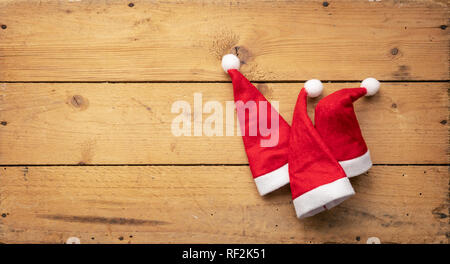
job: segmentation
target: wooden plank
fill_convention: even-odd
[[[129,7],[130,1],[72,1],[2,0],[0,4],[0,24],[5,26],[0,31],[0,81],[110,81],[114,80],[143,81],[206,81],[229,80],[220,67],[220,59],[223,54],[237,51],[244,64],[242,70],[251,80],[305,80],[316,77],[326,80],[359,80],[369,75],[382,80],[449,80],[448,30],[447,26],[449,13],[446,1],[333,1],[325,8],[321,1],[163,1],[132,1],[135,6]]]
[[[343,243],[365,243],[369,237],[378,237],[382,243],[448,243],[448,172],[446,166],[375,166],[368,174],[351,179],[357,194],[332,210],[301,221],[296,218],[288,186],[263,198],[258,195],[247,166],[107,166],[59,167],[12,167],[0,168],[0,220],[0,243],[63,243],[70,237],[79,237],[82,243],[324,243],[328,242]]]
[[[193,123],[190,136],[173,136],[171,128],[172,122],[180,114],[171,112],[172,103],[182,99],[191,104],[191,121],[194,115],[194,93],[202,93],[203,106],[209,101],[216,101],[223,109],[223,116],[226,121],[226,101],[233,101],[231,83],[139,84],[43,84],[15,83],[11,84],[0,84],[0,122],[0,164],[195,164],[247,164],[247,159],[244,150],[241,137],[237,135],[237,122],[223,122],[223,136],[193,136]],[[424,163],[434,164],[447,163],[448,131],[448,83],[383,83],[380,93],[371,98],[363,98],[356,103],[356,110],[364,136],[370,149],[375,163],[403,164]],[[273,84],[256,84],[269,100],[278,100],[281,113],[290,124],[295,103],[301,84],[271,83]],[[326,95],[342,87],[356,87],[359,83],[327,83],[324,90]],[[312,100],[309,107],[311,117],[317,100]],[[226,136],[229,126],[234,130],[233,136]],[[204,122],[211,114],[205,112],[202,116]]]

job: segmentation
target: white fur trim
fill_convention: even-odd
[[[344,170],[348,178],[349,177],[353,177],[362,174],[367,171],[372,167],[372,163],[369,150],[364,154],[356,158],[350,160],[340,161],[339,162],[339,163]]]
[[[286,164],[281,167],[277,169],[254,179],[259,193],[262,196],[271,192],[289,183],[289,175],[288,164]]]
[[[330,209],[335,206],[339,204],[350,197],[355,194],[355,193],[348,178],[347,177],[341,178],[335,181],[318,187],[305,193],[298,197],[293,200],[293,202],[297,216],[300,219],[312,216],[325,210],[326,209]]]
[[[313,98],[318,96],[322,93],[323,89],[323,85],[321,81],[317,79],[310,79],[312,80],[308,80],[304,85],[304,87],[307,93],[308,97],[309,97]]]
[[[362,81],[361,86],[362,87],[366,88],[367,91],[366,96],[371,96],[377,93],[380,87],[380,83],[377,79],[370,77],[371,78],[367,78]]]
[[[236,55],[232,54],[226,54],[228,55],[224,55],[222,59],[222,67],[224,70],[224,71],[228,73],[228,70],[233,69],[239,70],[240,66],[240,60]]]

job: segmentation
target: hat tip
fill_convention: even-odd
[[[361,84],[361,87],[365,88],[367,91],[366,96],[370,96],[375,95],[378,91],[380,87],[380,83],[377,79],[370,77],[365,79],[364,79]]]
[[[323,85],[321,81],[317,79],[310,79],[312,80],[308,80],[304,85],[304,87],[307,93],[308,97],[309,97],[313,98],[318,96],[322,93],[323,89]]]
[[[224,55],[222,59],[222,67],[225,72],[228,72],[228,70],[233,69],[239,70],[240,66],[240,60],[236,55],[232,54],[226,54],[228,55]]]

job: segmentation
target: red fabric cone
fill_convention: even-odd
[[[303,87],[298,97],[294,112],[290,136],[288,160],[289,160],[289,167],[290,183],[294,207],[298,218],[303,218],[314,215],[324,210],[334,207],[354,194],[354,191],[344,171],[333,156],[331,152],[315,129],[307,113],[307,95],[306,91]]]
[[[354,111],[353,102],[367,93],[366,88],[349,88],[340,90],[329,95],[322,99],[317,105],[315,109],[315,128],[323,140],[330,149],[333,155],[340,163],[348,177],[359,175],[369,170],[372,165],[370,154],[361,132],[357,118]]]
[[[234,98],[240,124],[241,132],[251,171],[259,192],[262,196],[289,183],[288,162],[288,148],[290,128],[288,124],[271,105],[255,86],[254,86],[236,69],[231,69],[227,71],[231,78],[233,84]],[[271,135],[263,135],[261,132],[261,127],[274,128],[277,124],[279,129],[271,129]],[[244,107],[249,105],[249,109]]]

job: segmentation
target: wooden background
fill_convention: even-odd
[[[0,243],[64,243],[70,237],[76,237],[85,243],[366,243],[369,237],[378,237],[382,243],[449,243],[448,111],[449,67],[448,1],[328,1],[328,6],[321,1],[156,1],[70,0],[66,1],[0,0]],[[204,100],[232,101],[232,84],[220,66],[221,55],[231,52],[237,54],[244,63],[241,70],[271,100],[280,101],[280,113],[290,122],[297,95],[305,79],[318,78],[325,82],[325,95],[344,87],[356,87],[362,79],[372,76],[382,81],[382,88],[375,97],[358,100],[356,109],[363,133],[373,156],[374,167],[367,173],[351,180],[358,194],[335,209],[301,221],[296,219],[288,186],[263,198],[258,195],[250,173],[241,137],[174,137],[169,129],[175,115],[170,112],[171,104],[177,100],[192,102],[194,93],[201,92]],[[315,104],[317,99],[309,102],[310,115]]]

